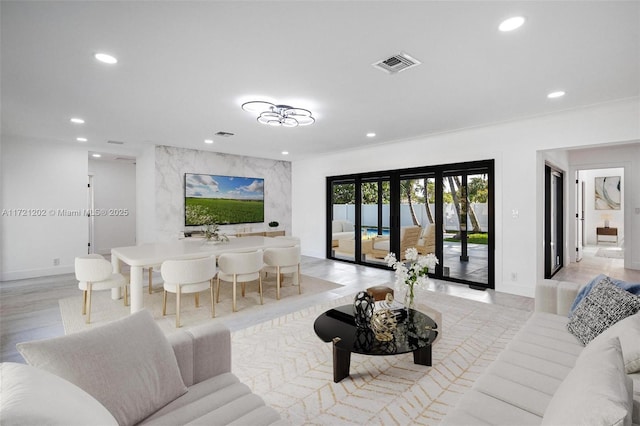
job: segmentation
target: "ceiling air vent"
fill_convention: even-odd
[[[421,64],[421,62],[407,54],[403,52],[379,61],[371,65],[377,68],[382,70],[390,74],[394,74],[407,69],[415,66]]]
[[[220,131],[215,134],[217,136],[225,137],[229,137],[234,135],[234,133],[227,132],[221,131]]]
[[[122,145],[125,143],[121,141],[108,140],[107,143],[111,144]]]

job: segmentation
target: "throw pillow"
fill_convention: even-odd
[[[75,385],[55,375],[28,365],[7,362],[0,364],[0,377],[2,377],[2,398],[0,398],[0,417],[2,425],[57,425],[64,426],[75,425],[100,426],[117,425],[115,418],[93,397]]]
[[[17,344],[17,348],[28,363],[57,375],[73,383],[91,395],[107,408],[121,425],[131,425],[137,423],[186,392],[174,352],[163,333],[148,311],[144,310],[120,320],[89,330],[57,338]]]
[[[640,297],[634,295],[622,289],[615,285],[606,277],[598,282],[582,301],[571,315],[567,326],[569,331],[579,339],[582,343],[586,345],[598,335],[616,322],[640,311]]]
[[[584,351],[592,350],[612,338],[618,337],[620,341],[626,373],[629,374],[640,372],[640,312],[619,321],[610,327],[590,342]]]
[[[609,277],[603,274],[600,274],[594,278],[588,283],[583,287],[579,291],[571,306],[569,313],[571,315],[583,299],[592,289],[595,285],[603,279],[608,278],[612,283],[625,290],[635,295],[640,296],[640,284],[634,283],[630,283],[620,280]]]
[[[558,388],[546,409],[542,421],[542,425],[624,425],[631,424],[633,387],[631,379],[625,374],[620,343],[616,337],[607,341],[599,350],[583,351],[576,362],[576,364]]]

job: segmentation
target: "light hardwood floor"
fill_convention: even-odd
[[[73,274],[64,275],[0,282],[0,361],[24,362],[15,349],[15,344],[19,342],[58,336],[64,334],[58,303],[59,299],[80,294]],[[303,256],[302,273],[340,283],[343,287],[307,298],[303,298],[294,303],[288,303],[284,300],[277,304],[265,315],[250,317],[240,320],[231,319],[225,322],[234,331],[266,320],[277,317],[329,300],[353,294],[370,286],[393,282],[393,272],[375,268]],[[604,273],[617,278],[640,283],[640,271],[625,270],[620,259],[597,258],[588,253],[580,263],[568,265],[553,278],[578,282],[586,282],[599,273]],[[531,310],[533,309],[533,299],[492,291],[480,291],[470,289],[466,286],[434,280],[431,290],[486,303],[491,303]]]

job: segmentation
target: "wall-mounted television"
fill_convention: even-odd
[[[264,222],[264,178],[259,178],[185,173],[185,197],[185,226],[195,226],[204,225],[202,218],[208,215],[215,218],[217,224],[231,224]],[[200,214],[192,214],[196,211]]]

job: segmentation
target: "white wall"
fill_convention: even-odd
[[[156,241],[156,215],[155,211],[156,201],[155,176],[155,146],[149,146],[136,158],[136,191],[137,195],[136,202],[136,240],[138,244],[152,243]]]
[[[70,215],[76,212],[81,213],[87,206],[88,163],[86,150],[49,141],[35,141],[3,137],[2,144],[2,206],[3,210],[2,221],[2,280],[9,280],[73,272],[75,256],[87,253],[88,233],[88,218],[83,215]],[[34,209],[26,215],[15,216],[16,209]],[[54,259],[59,259],[59,266],[54,266]]]
[[[280,229],[284,229],[287,234],[291,234],[291,162],[281,161],[164,146],[157,146],[153,153],[147,151],[143,160],[145,173],[149,173],[150,164],[153,163],[154,177],[153,182],[146,175],[145,179],[139,186],[138,200],[148,206],[154,205],[154,211],[145,210],[152,220],[138,220],[138,234],[143,237],[138,242],[163,241],[176,239],[180,231],[185,230],[184,221],[184,173],[214,174],[218,175],[256,177],[264,178],[265,223],[241,225],[251,227],[253,231],[261,231],[267,228],[266,223],[274,220],[280,223]],[[221,226],[221,232],[234,233],[238,225]]]
[[[544,188],[544,163],[537,151],[623,141],[640,140],[640,109],[636,100],[618,102],[551,115],[431,136],[406,141],[331,154],[294,162],[292,168],[293,196],[293,233],[302,238],[304,254],[319,257],[325,256],[326,214],[326,177],[335,175],[476,160],[495,159],[496,279],[496,290],[532,296],[536,280],[543,277],[543,244],[542,225],[544,204],[539,201]],[[511,272],[517,274],[517,281],[510,281]]]
[[[94,204],[96,212],[107,213],[94,216],[94,253],[109,254],[111,249],[115,247],[131,246],[136,244],[136,166],[133,162],[118,160],[98,160],[88,159],[89,174],[93,177]]]

